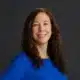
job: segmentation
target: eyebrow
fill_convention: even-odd
[[[50,22],[46,20],[45,20],[44,22]]]
[[[33,23],[38,23],[38,21],[34,21]],[[45,20],[44,22],[50,22],[46,20]]]

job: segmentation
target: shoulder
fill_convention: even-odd
[[[12,60],[11,61],[11,65],[12,67],[21,68],[25,66],[27,66],[27,65],[29,62],[28,55],[27,57],[24,51],[20,51],[17,56],[14,56],[16,57]]]
[[[59,80],[68,80],[68,76],[65,74],[60,73]]]
[[[28,57],[24,51],[20,51],[19,53],[12,62],[12,65],[10,66],[17,68],[21,70],[22,69],[27,69],[29,67],[30,61]]]
[[[25,53],[26,52],[20,51],[18,55],[14,58],[15,59],[11,61],[11,65],[10,66],[7,70],[3,76],[2,80],[20,80],[21,77],[23,77],[25,72],[29,69],[29,65],[30,63],[28,58]]]
[[[66,74],[62,74],[63,78],[63,79],[60,80],[68,80],[68,76]]]
[[[24,64],[28,62],[28,57],[25,53],[24,51],[20,51],[18,55],[17,55],[13,61],[15,63],[18,65],[20,65]]]
[[[58,80],[68,80],[68,77],[66,73],[62,72],[60,72],[54,65],[54,74],[57,79]]]

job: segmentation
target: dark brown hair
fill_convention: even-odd
[[[32,60],[32,62],[36,68],[39,68],[42,63],[42,59],[39,57],[39,53],[36,47],[35,48],[35,44],[32,38],[32,24],[35,18],[38,13],[42,12],[46,13],[49,17],[51,22],[52,28],[52,33],[51,37],[48,42],[48,48],[47,49],[48,55],[52,63],[53,64],[54,64],[56,68],[58,68],[59,71],[63,73],[65,72],[64,63],[63,62],[61,48],[61,44],[60,33],[59,26],[56,24],[55,19],[53,14],[52,16],[52,14],[48,9],[44,8],[37,8],[36,10],[32,11],[28,17],[26,19],[24,24],[24,28],[22,36],[22,42],[21,47],[22,45],[22,50],[25,51],[26,55]]]

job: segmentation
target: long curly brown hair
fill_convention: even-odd
[[[51,12],[52,11],[47,10],[49,9],[43,8],[37,8],[37,9],[31,12],[29,16],[27,16],[26,20],[25,20],[23,32],[22,37],[22,44],[21,42],[22,49],[26,54],[32,61],[33,65],[37,68],[41,67],[39,66],[42,65],[42,60],[39,56],[39,53],[32,38],[32,25],[35,18],[38,13],[43,12],[49,16],[51,22],[52,28],[52,33],[51,37],[48,42],[47,51],[49,57],[53,65],[54,63],[55,66],[60,72],[65,73],[64,62],[62,58],[62,54],[61,49],[62,48],[61,45],[61,40],[60,36],[61,38],[60,33],[59,26],[56,24],[54,16]]]

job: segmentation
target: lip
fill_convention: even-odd
[[[47,35],[45,34],[38,34],[38,37],[41,38],[45,37]]]
[[[47,35],[45,34],[37,34],[40,35]]]

